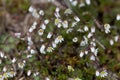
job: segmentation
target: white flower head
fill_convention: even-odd
[[[24,60],[23,62],[19,62],[18,65],[19,68],[23,69],[25,65],[25,64]]]
[[[55,39],[55,43],[57,44],[62,42],[63,40],[64,42],[64,39],[61,35],[59,36]]]
[[[40,48],[40,52],[43,54],[45,54],[45,45],[43,44]]]
[[[44,31],[43,29],[39,29],[38,33],[40,36],[43,35]]]
[[[48,47],[47,50],[47,52],[52,52],[54,50],[53,47]]]
[[[33,6],[30,6],[28,10],[30,12],[34,12],[35,8],[34,10]]]
[[[75,16],[74,18],[78,23],[80,21],[79,17]]]
[[[91,4],[91,0],[85,0],[86,4],[89,5]]]
[[[12,61],[12,63],[15,63],[17,59],[15,58],[13,58]]]
[[[35,54],[37,52],[33,49],[31,49],[30,52],[31,54]]]
[[[117,42],[119,39],[119,35],[118,35],[114,37],[115,42]]]
[[[69,72],[74,71],[73,67],[69,65],[68,66],[68,70],[71,71]]]
[[[42,10],[40,10],[39,13],[42,17],[44,15],[44,11]]]
[[[66,9],[64,13],[65,14],[71,14],[72,12],[72,10],[70,9]]]
[[[81,57],[85,56],[84,55],[83,51],[81,51],[79,56]]]
[[[100,77],[106,77],[108,74],[106,70],[102,70],[104,71],[100,72]]]
[[[95,61],[95,56],[93,54],[90,58],[90,60]]]
[[[52,37],[53,33],[51,32],[49,32],[47,36],[48,40],[49,39]]]
[[[61,21],[62,22],[59,18],[56,18],[54,24],[55,22],[55,24],[59,29],[62,25]]]
[[[111,46],[115,43],[114,42],[111,38],[109,42]]]
[[[54,48],[58,47],[57,46],[55,42],[52,42],[52,47]]]
[[[0,51],[0,57],[3,58],[4,57],[4,53]]]
[[[63,28],[68,28],[68,21],[66,20],[62,22]]]
[[[40,16],[37,12],[37,10],[34,10],[34,12],[32,12],[32,16],[38,19]]]
[[[89,30],[88,27],[89,26],[84,26],[84,31],[88,32],[87,31]]]
[[[30,76],[31,74],[31,70],[28,70],[27,72],[27,76]]]
[[[96,76],[99,76],[100,74],[100,72],[98,71],[96,71]]]
[[[49,22],[49,20],[47,19],[43,21],[45,22],[44,23],[47,25]]]
[[[68,33],[72,32],[72,30],[74,29],[71,28],[67,29],[66,33],[68,34]]]
[[[78,39],[79,38],[75,37],[71,40],[76,43],[78,40]]]
[[[50,80],[50,78],[46,77],[45,80]]]
[[[104,24],[105,33],[108,34],[110,31],[111,26],[108,24]]]
[[[42,23],[40,27],[44,30],[46,29],[46,26],[43,22],[43,25]]]
[[[75,27],[77,24],[77,22],[72,22],[72,23],[71,27]]]
[[[78,3],[76,0],[71,2],[73,6],[77,6],[77,2]]]
[[[95,33],[95,27],[91,27],[91,33]]]
[[[87,37],[90,38],[93,36],[93,33],[90,32]]]
[[[84,4],[83,2],[79,4],[79,7],[84,7],[85,6],[85,2]]]
[[[117,14],[116,19],[116,20],[120,20],[120,14]]]

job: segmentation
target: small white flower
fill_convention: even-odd
[[[34,23],[33,21],[33,26],[36,26],[37,24],[36,20]],[[35,29],[35,28],[34,27],[34,29]]]
[[[30,76],[31,74],[31,70],[28,70],[27,72],[27,76]]]
[[[32,16],[38,19],[40,17],[38,13],[37,14],[37,10],[34,10],[34,12],[32,12]]]
[[[17,59],[15,58],[13,58],[12,61],[12,63],[15,63]]]
[[[99,71],[96,71],[96,76],[99,76],[100,75]]]
[[[91,41],[90,44],[95,47],[96,45],[97,44],[93,41]]]
[[[120,20],[120,14],[117,14],[116,19],[116,20]]]
[[[62,21],[63,28],[68,28],[68,21],[66,19],[63,23]]]
[[[71,14],[72,12],[72,10],[70,9],[66,9],[64,13],[65,14]]]
[[[82,57],[84,56],[84,53],[81,51],[79,56]]]
[[[74,71],[73,67],[69,65],[68,66],[68,70],[70,71]]]
[[[25,65],[25,62],[19,62],[18,65],[19,68],[23,69]]]
[[[45,24],[41,24],[40,28],[41,27],[44,31],[46,29],[46,25]]]
[[[40,74],[38,73],[40,72],[36,72],[32,75],[35,77]]]
[[[53,33],[51,32],[49,32],[47,36],[48,40],[49,39],[52,37]]]
[[[7,67],[5,67],[7,66],[3,67],[3,72],[6,72],[7,71]]]
[[[84,26],[84,31],[88,32],[87,31],[89,30],[88,27],[89,26]]]
[[[91,3],[91,1],[89,0],[85,0],[87,5],[90,5]]]
[[[83,31],[80,27],[77,31],[83,33],[84,31],[84,29]]]
[[[74,18],[78,23],[80,20],[76,15]]]
[[[32,57],[31,53],[30,55],[27,55],[27,58],[31,58]]]
[[[72,22],[72,23],[71,27],[75,27],[77,24],[77,22]]]
[[[68,34],[68,33],[72,32],[72,30],[74,29],[71,28],[67,29],[66,33]]]
[[[34,12],[34,9],[31,5],[28,10],[30,12]]]
[[[0,51],[0,57],[3,58],[4,57],[4,53]]]
[[[92,32],[91,34],[90,32],[87,37],[90,38],[93,36]]]
[[[105,70],[101,72],[100,73],[100,77],[104,77],[108,75],[107,71]]]
[[[55,25],[59,28],[63,25],[61,23],[62,21],[58,18],[56,18],[54,24],[55,22]]]
[[[77,3],[77,1],[73,1],[71,2],[73,6],[77,6],[78,1]]]
[[[29,32],[33,32],[34,29],[31,27],[29,30]]]
[[[57,46],[55,42],[52,42],[52,47],[54,48],[58,47]]]
[[[90,60],[95,61],[95,56],[93,54],[90,58]]]
[[[111,46],[114,44],[114,40],[113,42],[112,38],[109,42]]]
[[[118,34],[117,36],[114,37],[115,42],[117,42],[119,38]]]
[[[83,2],[79,4],[79,7],[84,7],[85,6],[85,2],[84,4]]]
[[[46,77],[45,80],[50,80],[50,78]]]
[[[75,36],[72,40],[73,42],[77,42],[78,40],[77,36],[76,38]]]
[[[90,47],[91,52],[95,53],[93,52],[95,52],[95,47]]]
[[[110,31],[110,27],[111,28],[109,24],[104,24],[105,32],[107,35]]]
[[[55,43],[57,44],[62,42],[63,41],[64,41],[63,37],[61,35],[59,36],[55,39]]]
[[[38,33],[40,36],[43,35],[44,31],[43,29],[39,29]]]
[[[42,9],[41,11],[40,9],[39,14],[43,16],[44,15],[44,11]]]
[[[49,20],[47,19],[43,21],[45,22],[44,23],[47,25],[49,22]]]
[[[88,51],[85,51],[86,56],[88,53]]]
[[[22,33],[15,33],[14,35],[18,38],[20,38],[21,34]]]
[[[37,52],[33,49],[31,49],[30,52],[31,54],[35,54]]]
[[[48,47],[47,50],[47,52],[52,52],[54,49],[52,47]]]
[[[58,12],[61,10],[57,7],[55,11]]]
[[[95,27],[91,27],[91,33],[95,33]]]
[[[44,54],[45,54],[45,45],[43,44],[40,49],[40,52]]]

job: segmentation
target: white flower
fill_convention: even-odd
[[[117,36],[114,37],[115,42],[117,42],[119,38],[118,34]]]
[[[48,40],[49,39],[52,37],[53,33],[51,32],[49,32],[47,36]]]
[[[63,37],[61,35],[59,36],[55,39],[55,43],[57,44],[62,42],[63,41],[64,41]]]
[[[64,13],[65,14],[71,14],[72,12],[72,10],[70,9],[66,9]]]
[[[47,50],[47,52],[52,52],[54,49],[52,47],[48,47]]]
[[[33,16],[38,19],[40,17],[38,13],[37,14],[37,10],[35,10],[32,12],[32,16]]]
[[[44,23],[47,25],[49,22],[49,20],[47,19],[43,21],[45,22]]]
[[[44,24],[43,23],[40,27],[44,30],[46,29],[46,25]]]
[[[113,42],[112,38],[109,42],[111,46],[114,44],[114,40]]]
[[[68,33],[72,32],[72,30],[74,29],[71,28],[67,29],[66,33],[68,34]]]
[[[31,49],[30,52],[31,54],[35,54],[37,52],[33,49]]]
[[[40,74],[38,73],[40,72],[36,72],[32,75],[35,77]]]
[[[45,54],[45,45],[43,44],[40,49],[40,52],[44,54]]]
[[[72,23],[71,27],[75,27],[77,24],[77,22],[72,22]]]
[[[78,40],[77,36],[76,38],[75,36],[72,40],[73,42],[77,42]]]
[[[52,47],[55,48],[57,47],[55,46],[57,46],[55,42],[52,42]]]
[[[76,15],[74,18],[78,23],[80,20]]]
[[[63,23],[62,21],[63,28],[68,28],[68,21],[66,19]]]
[[[100,73],[100,77],[104,77],[108,75],[107,71],[105,70]]]
[[[85,0],[87,5],[90,5],[91,3],[91,1],[89,0]]]
[[[58,12],[61,10],[57,7],[55,11]]]
[[[30,27],[29,32],[33,32],[33,30],[35,29],[31,28]]]
[[[71,2],[73,6],[77,6],[78,1],[77,3],[77,1],[73,1]]]
[[[30,76],[31,74],[31,70],[28,70],[27,72],[27,76]]]
[[[93,46],[96,46],[96,43],[93,41],[92,41],[89,43]]]
[[[31,5],[28,10],[30,12],[34,12],[34,9]]]
[[[43,35],[44,31],[43,29],[39,29],[38,33],[40,36]]]
[[[3,67],[3,72],[6,72],[7,71],[7,67],[5,67],[7,66]]]
[[[91,27],[91,33],[95,33],[95,27]]]
[[[84,32],[85,31],[80,28],[76,31],[80,32]]]
[[[0,57],[3,58],[4,57],[4,53],[0,51]]]
[[[96,61],[95,60],[95,56],[93,54],[90,58],[90,60]]]
[[[99,71],[96,71],[96,76],[99,76],[100,75]]]
[[[32,57],[31,53],[30,55],[27,55],[27,59],[28,58]]]
[[[93,33],[89,33],[87,37],[90,38],[93,36]]]
[[[18,38],[20,38],[21,34],[22,33],[15,33],[14,35]]]
[[[50,80],[50,78],[46,77],[45,80]]]
[[[88,53],[88,51],[85,51],[86,56]]]
[[[39,14],[43,16],[44,15],[44,11],[42,9],[41,11],[40,9]]]
[[[81,51],[79,56],[82,57],[84,56],[84,53]]]
[[[84,4],[83,2],[79,4],[79,7],[84,7],[85,6],[85,2]]]
[[[116,20],[120,20],[120,14],[117,14],[116,19]]]
[[[23,69],[24,65],[25,67],[25,62],[23,61],[24,62],[19,62],[18,65],[19,68]]]
[[[61,23],[62,21],[58,18],[56,18],[54,24],[55,22],[55,25],[59,28],[63,25]]]
[[[17,59],[15,58],[13,58],[12,61],[12,63],[15,63]]]
[[[105,32],[107,35],[110,31],[110,27],[111,28],[109,24],[104,24]]]
[[[73,67],[69,65],[68,66],[68,70],[70,71],[74,71]]]
[[[84,31],[88,32],[87,31],[89,30],[88,27],[89,26],[84,26]]]

